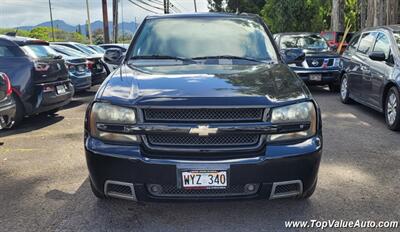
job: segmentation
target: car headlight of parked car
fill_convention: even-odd
[[[132,125],[136,123],[136,114],[134,109],[125,107],[118,106],[106,103],[97,102],[93,104],[90,115],[90,132],[92,136],[101,140],[112,142],[126,142],[130,143],[138,141],[138,136],[134,135],[128,134],[126,130],[126,126]]]
[[[334,62],[333,66],[335,67],[339,67],[340,65],[340,63],[341,59],[339,58],[334,58]]]
[[[317,127],[317,116],[315,107],[312,102],[303,102],[295,104],[277,108],[273,108],[271,113],[270,122],[276,125],[282,125],[289,126],[293,125],[295,127],[299,126],[298,131],[294,132],[274,134],[268,135],[267,140],[270,142],[283,141],[299,139],[304,139],[315,135]]]

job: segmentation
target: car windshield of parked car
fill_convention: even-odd
[[[53,50],[50,46],[44,45],[26,45],[21,47],[30,57],[37,58],[50,58],[50,59],[55,57],[58,56],[57,52]]]
[[[79,44],[75,44],[75,46],[79,48],[81,50],[87,54],[93,55],[98,53],[94,51],[88,47],[86,47],[86,45]]]
[[[297,48],[315,50],[319,50],[328,49],[327,41],[320,36],[318,35],[283,35],[280,41],[280,45],[281,49],[286,49]]]
[[[61,54],[73,57],[84,57],[85,55],[85,54],[76,50],[72,49],[71,48],[59,45],[54,45],[56,46],[51,45],[51,47],[59,53],[61,53]]]
[[[273,62],[277,61],[277,57],[276,52],[269,37],[264,28],[261,24],[251,19],[245,18],[239,18],[203,17],[201,18],[183,18],[153,19],[147,20],[135,42],[132,54],[130,55],[131,59],[155,57],[161,58],[176,57],[188,59],[233,59],[245,62],[264,61]]]
[[[397,44],[397,45],[400,53],[400,31],[397,31],[393,33],[394,35],[395,40]]]

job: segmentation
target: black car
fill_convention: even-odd
[[[390,26],[371,28],[366,29],[354,35],[349,45],[343,54],[343,64],[344,74],[341,79],[341,99],[343,103],[349,103],[352,99],[385,114],[386,122],[389,128],[393,130],[400,130],[400,97],[399,93],[400,89],[400,25],[394,26]]]
[[[78,43],[74,42],[55,42],[50,44],[54,45],[58,45],[67,47],[73,49],[82,53],[86,54],[86,58],[88,62],[88,66],[92,73],[92,84],[94,85],[101,84],[107,76],[109,72],[106,66],[102,61],[103,54],[101,53],[96,52],[92,49],[83,44]]]
[[[127,52],[129,45],[130,44],[99,44],[101,45],[97,45],[99,46],[105,50],[112,48],[116,48],[121,49],[121,51],[125,54]]]
[[[318,170],[322,151],[321,119],[318,105],[301,79],[282,61],[268,28],[260,17],[247,15],[205,13],[201,14],[184,14],[146,17],[134,37],[126,56],[118,49],[107,49],[104,60],[113,64],[122,64],[101,86],[94,100],[88,107],[85,122],[84,142],[92,192],[99,198],[113,197],[139,201],[168,200],[240,199],[263,198],[272,199],[288,197],[309,198],[316,188]]]
[[[12,97],[12,90],[11,83],[8,77],[5,73],[0,73],[0,129],[7,128],[11,126],[12,126],[15,113],[15,103]],[[3,51],[2,50],[0,46],[0,55],[1,57]]]
[[[75,91],[80,91],[88,89],[92,86],[92,81],[91,72],[88,66],[88,62],[86,59],[86,55],[77,51],[64,46],[58,45],[50,45],[54,50],[63,57],[66,62],[70,78],[72,82]]]
[[[6,36],[0,36],[0,72],[6,73],[10,79],[13,90],[12,96],[16,104],[15,124],[18,124],[26,116],[45,112],[51,114],[53,114],[70,102],[74,93],[73,89],[64,60],[52,49],[46,41],[22,37]]]
[[[341,72],[340,65],[340,55],[330,49],[325,39],[316,33],[310,33],[299,32],[295,33],[286,33],[276,34],[274,37],[277,44],[282,53],[289,52],[296,53],[294,54],[304,52],[306,58],[304,59],[289,65],[295,73],[301,77],[307,84],[324,85],[329,85],[330,90],[334,92],[339,91],[340,87],[340,76]]]

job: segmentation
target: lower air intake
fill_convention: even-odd
[[[270,198],[271,199],[285,198],[297,196],[301,195],[303,191],[303,186],[301,181],[299,180],[294,180],[292,181],[278,182],[274,182],[272,188]]]
[[[112,181],[108,180],[105,184],[105,195],[109,197],[118,198],[136,201],[136,197],[134,187],[132,183],[121,182],[117,181]]]

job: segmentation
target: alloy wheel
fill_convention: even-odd
[[[394,124],[396,119],[397,113],[397,109],[398,105],[397,100],[395,93],[391,92],[388,98],[386,110],[387,110],[387,119],[389,124],[392,125]]]
[[[343,100],[346,99],[347,95],[347,87],[348,89],[347,79],[345,76],[342,81],[341,86],[340,93],[341,91],[341,96]]]

